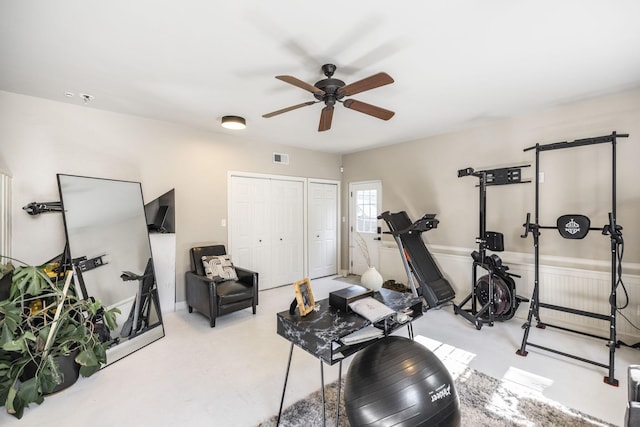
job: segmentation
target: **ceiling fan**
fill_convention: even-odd
[[[337,67],[332,64],[326,64],[321,67],[326,78],[318,81],[313,86],[292,76],[284,75],[275,76],[280,80],[311,92],[317,100],[305,102],[265,114],[261,117],[268,118],[306,106],[312,105],[319,102],[324,102],[325,106],[321,113],[318,131],[325,131],[331,128],[334,106],[339,101],[347,108],[384,120],[388,120],[396,113],[386,109],[352,99],[343,100],[344,97],[349,96],[395,82],[387,73],[381,72],[347,85],[344,81],[332,77]]]

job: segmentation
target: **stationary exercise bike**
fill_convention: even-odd
[[[499,169],[476,171],[472,168],[463,169],[458,171],[458,177],[474,176],[479,179],[480,204],[479,211],[479,237],[475,238],[479,249],[470,253],[473,260],[472,273],[472,291],[459,305],[454,305],[454,313],[461,315],[475,325],[476,329],[480,330],[485,323],[493,327],[494,321],[504,321],[512,318],[521,302],[529,300],[516,295],[515,283],[513,277],[521,277],[508,271],[509,267],[503,264],[501,258],[495,254],[487,254],[487,250],[497,252],[504,251],[503,234],[486,230],[486,187],[492,185],[501,185],[531,182],[521,180],[521,165]],[[487,273],[478,278],[478,268],[485,270]],[[470,308],[462,308],[468,303],[472,304]]]

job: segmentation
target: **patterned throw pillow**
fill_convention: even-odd
[[[229,255],[223,255],[219,256],[203,256],[202,259],[203,265],[207,278],[217,281],[236,280],[238,279],[236,272]]]

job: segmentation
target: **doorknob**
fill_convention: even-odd
[[[375,240],[380,241],[381,239],[381,237],[376,237],[372,239]]]

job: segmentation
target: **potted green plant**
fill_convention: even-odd
[[[74,290],[71,270],[59,271],[59,266],[49,264],[38,266],[27,265],[16,260],[11,260],[22,265],[12,268],[11,263],[0,263],[0,277],[12,274],[9,298],[0,301],[0,405],[4,405],[8,413],[21,418],[26,407],[33,402],[40,404],[46,395],[64,388],[65,381],[73,383],[76,378],[64,378],[74,375],[61,368],[65,358],[80,366],[76,372],[85,377],[97,372],[106,361],[106,350],[113,343],[107,331],[115,329],[117,309],[105,309],[99,300],[80,298]],[[4,257],[1,261],[11,259]]]

